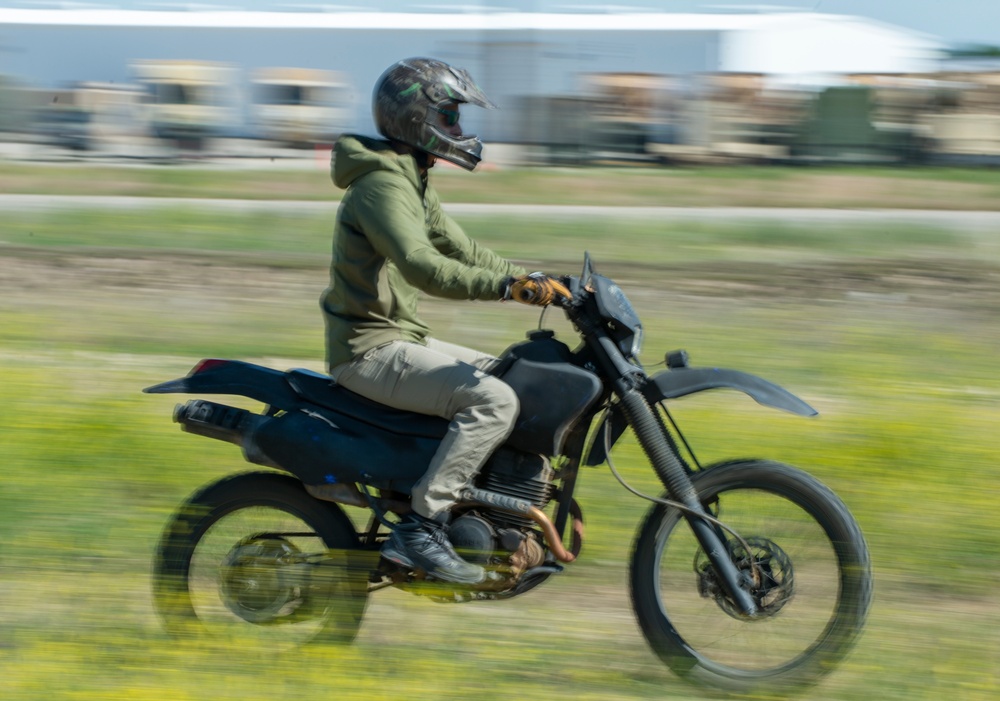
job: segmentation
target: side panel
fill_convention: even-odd
[[[359,482],[379,488],[409,492],[415,482],[422,476],[439,444],[439,439],[393,434],[341,415],[321,410],[299,410],[265,420],[244,439],[243,447],[247,459],[252,462],[281,468],[290,472],[309,485]]]

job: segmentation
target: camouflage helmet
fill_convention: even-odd
[[[468,170],[474,169],[481,159],[482,143],[478,137],[471,135],[454,136],[441,128],[439,116],[436,111],[443,105],[450,103],[467,103],[490,109],[497,108],[475,83],[467,71],[455,68],[441,61],[427,58],[410,58],[398,62],[386,70],[377,82],[373,96],[373,114],[376,127],[383,136],[445,159]]]

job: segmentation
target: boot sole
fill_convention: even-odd
[[[415,563],[403,554],[395,550],[383,548],[380,554],[382,558],[396,565],[407,568],[415,568]]]
[[[456,584],[473,585],[481,583],[486,580],[486,573],[482,570],[482,576],[475,579],[469,578],[464,578],[442,575],[439,570],[430,569],[419,566],[409,558],[394,549],[386,549],[384,548],[380,554],[382,558],[398,566],[409,569],[420,569],[426,572],[427,576],[437,580]]]

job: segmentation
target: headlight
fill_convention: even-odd
[[[637,357],[641,349],[642,339],[642,324],[630,302],[619,286],[609,279],[595,274],[591,280],[596,292],[595,296],[601,316],[607,323],[612,337],[625,357]]]

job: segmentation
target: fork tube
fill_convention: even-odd
[[[678,457],[666,439],[666,428],[658,414],[651,408],[643,395],[620,379],[616,384],[616,390],[626,415],[656,473],[672,498],[682,503],[695,514],[683,513],[698,541],[715,568],[725,589],[746,616],[755,615],[757,608],[751,596],[741,584],[742,577],[730,557],[728,549],[709,523],[696,515],[705,513],[692,483]]]
[[[697,515],[706,513],[676,451],[672,447],[666,427],[637,387],[645,376],[639,368],[628,363],[604,329],[593,323],[584,316],[574,314],[571,319],[577,325],[587,342],[595,348],[597,358],[607,378],[612,379],[615,393],[619,398],[626,417],[659,478],[671,497],[685,505],[690,511],[682,512],[699,543],[718,573],[721,584],[743,614],[749,617],[756,614],[757,608],[751,596],[741,584],[742,577],[730,557],[728,549],[719,535],[707,521]]]

